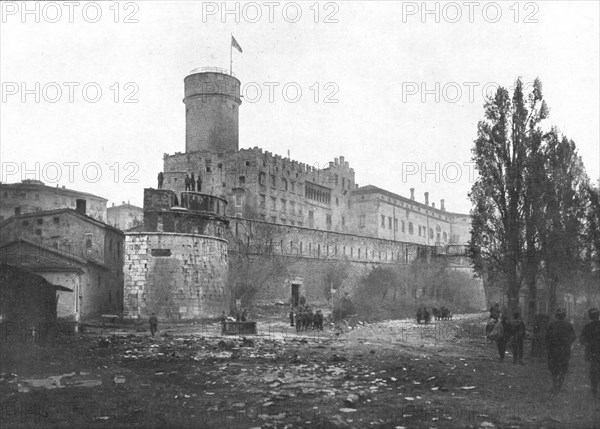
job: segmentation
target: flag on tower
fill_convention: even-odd
[[[242,53],[242,49],[238,42],[236,40],[232,35],[231,38],[231,45],[235,48],[241,53]]]

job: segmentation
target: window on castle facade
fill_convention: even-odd
[[[409,232],[410,235],[414,234],[414,227],[412,222],[409,222],[408,228]]]
[[[291,201],[290,202],[290,212],[291,214],[295,214],[295,202]]]
[[[282,179],[282,189],[286,191],[288,190],[288,181],[286,179]]]
[[[266,196],[261,194],[260,197],[260,206],[261,208],[265,208],[266,206]]]
[[[236,194],[235,197],[235,206],[238,207],[242,206],[243,202],[243,196],[240,194]]]
[[[430,228],[429,231],[429,238],[432,239],[434,238],[434,232],[433,228]]]
[[[239,185],[241,186],[245,185],[245,176],[239,176]]]
[[[385,228],[385,215],[381,215],[381,227],[384,228]]]
[[[365,228],[366,224],[366,215],[360,215],[358,221],[358,226],[360,229]]]
[[[331,214],[327,214],[326,217],[326,224],[328,229],[330,229],[332,225],[332,218]]]
[[[342,223],[342,226],[345,226],[345,218],[343,215],[341,219]]]
[[[259,184],[260,185],[266,185],[266,173],[262,172],[259,172],[258,178]]]
[[[390,217],[388,217],[388,228],[391,229],[392,229],[392,218]]]
[[[291,192],[295,192],[295,182],[291,181],[293,182],[290,182],[290,187]]]
[[[405,221],[401,221],[401,230],[404,234],[405,230]]]
[[[398,219],[394,218],[393,223],[394,221],[394,231],[398,231]]]
[[[93,234],[89,233],[86,233],[85,236],[85,241],[86,249],[91,249],[92,247],[93,238]]]
[[[443,235],[443,239],[445,243],[447,240],[447,234],[444,230]]]
[[[282,199],[281,202],[281,210],[282,212],[286,212],[287,210],[287,204],[286,200]]]
[[[271,185],[272,187],[276,187],[276,176],[272,174],[270,176]]]
[[[271,197],[271,208],[272,210],[276,210],[277,206],[276,199],[275,197]]]

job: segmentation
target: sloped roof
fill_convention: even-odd
[[[121,230],[87,215],[81,213],[73,209],[69,208],[58,208],[60,209],[47,210],[28,213],[12,216],[0,223],[0,228],[11,222],[18,220],[30,218],[34,217],[47,216],[64,213],[77,217],[83,220],[109,230],[123,234]]]
[[[43,287],[51,287],[57,290],[72,292],[74,291],[72,289],[59,285],[52,284],[43,277],[33,273],[24,268],[2,263],[0,263],[0,283],[11,282],[20,279],[26,279],[30,281],[40,282],[38,284]]]

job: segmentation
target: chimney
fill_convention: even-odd
[[[442,199],[440,201],[440,209],[441,211],[445,211],[445,201],[446,200]]]
[[[85,215],[86,213],[86,200],[84,199],[76,199],[76,208],[75,210],[81,214]]]
[[[410,192],[411,194],[410,199],[413,200],[415,199],[414,193],[415,189],[416,188],[410,188]]]
[[[113,207],[115,207],[115,203],[113,201],[112,206]]]
[[[429,203],[429,192],[425,192],[424,194],[425,198],[425,205],[427,205],[428,207]]]
[[[435,202],[432,202],[432,208],[435,209]]]

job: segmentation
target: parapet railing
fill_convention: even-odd
[[[193,74],[203,72],[211,72],[225,74],[233,76],[235,76],[235,74],[229,70],[224,68],[216,67],[201,67],[199,68],[194,69],[188,74]]]

